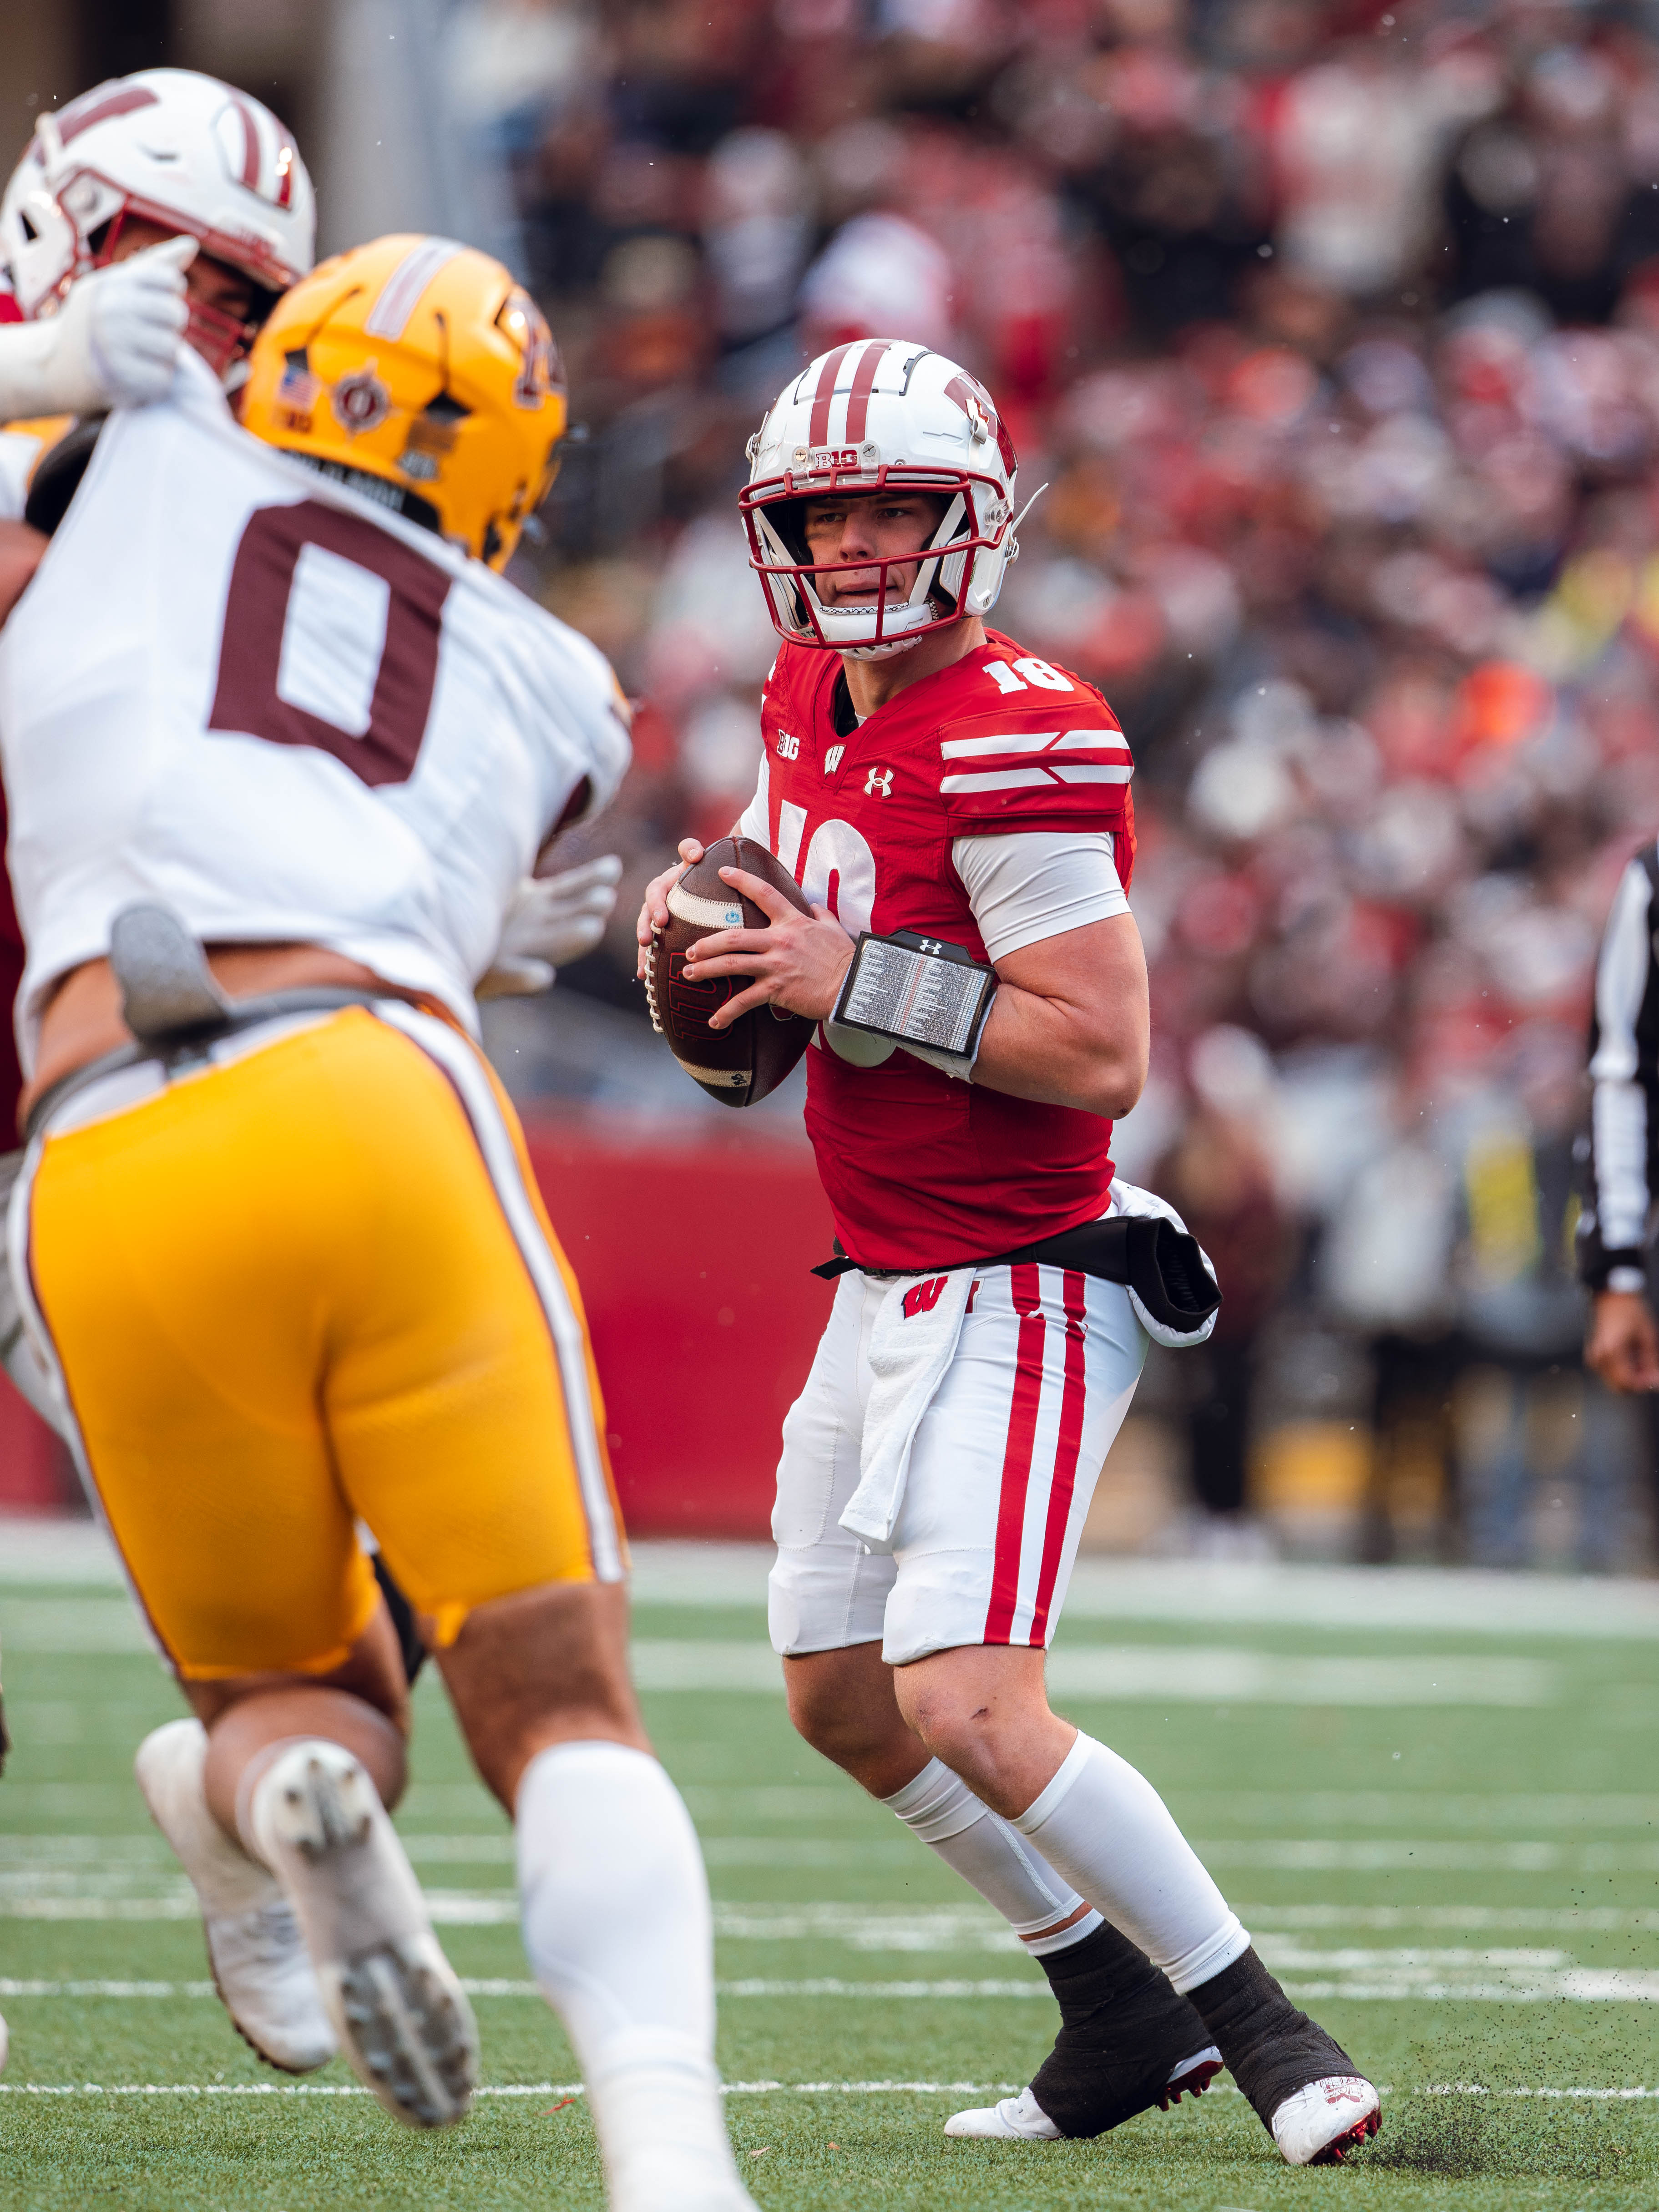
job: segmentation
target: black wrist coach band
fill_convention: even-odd
[[[832,1018],[835,1024],[969,1058],[975,1049],[998,984],[994,969],[976,960],[963,947],[906,930],[883,936],[866,932],[860,934]]]

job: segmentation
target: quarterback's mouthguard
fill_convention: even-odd
[[[906,930],[884,936],[860,933],[832,1019],[836,1024],[885,1037],[905,1048],[923,1047],[971,1063],[994,996],[998,981],[994,969],[976,961],[963,947]]]

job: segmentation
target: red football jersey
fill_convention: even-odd
[[[763,837],[814,902],[826,904],[851,933],[912,929],[988,957],[951,854],[956,838],[1032,830],[1114,833],[1121,878],[1127,886],[1133,852],[1129,751],[1113,714],[1097,690],[993,632],[983,647],[904,690],[847,735],[836,729],[834,703],[842,661],[835,653],[785,645],[763,694],[763,775],[744,832]],[[808,1054],[807,1127],[843,1249],[868,1267],[908,1270],[989,1256],[1098,1216],[1109,1202],[1111,1125],[1097,1116],[957,1081],[900,1050],[874,1069],[846,1063],[818,1036]]]

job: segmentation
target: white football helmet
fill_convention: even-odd
[[[39,117],[32,141],[0,200],[0,258],[25,319],[52,314],[76,276],[110,260],[124,220],[138,216],[199,240],[204,252],[240,270],[273,298],[309,271],[314,260],[315,198],[308,174],[286,126],[260,102],[214,78],[189,70],[155,68],[105,82],[59,110]],[[246,349],[262,315],[248,325],[214,307],[191,301],[190,339],[222,375]]]
[[[788,641],[875,659],[910,648],[927,632],[989,611],[997,600],[1005,568],[1018,552],[1012,531],[1017,463],[1012,441],[984,387],[957,364],[917,343],[870,338],[842,345],[817,358],[785,390],[748,446],[751,479],[739,498],[754,567],[763,580],[775,629]],[[897,486],[941,493],[947,505],[909,592],[896,604],[888,601],[888,571],[914,562],[915,554],[852,562],[813,563],[803,529],[805,502],[810,498],[868,494]],[[870,605],[824,603],[813,586],[817,574],[874,568],[880,573],[880,591]]]

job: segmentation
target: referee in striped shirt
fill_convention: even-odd
[[[1594,1298],[1585,1361],[1608,1387],[1624,1392],[1659,1391],[1659,1331],[1648,1296],[1650,1223],[1659,1170],[1659,959],[1655,934],[1659,918],[1659,844],[1649,844],[1628,866],[1618,888],[1600,952],[1590,1037],[1589,1072],[1593,1091],[1586,1194],[1577,1231],[1579,1273]]]

